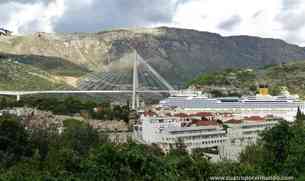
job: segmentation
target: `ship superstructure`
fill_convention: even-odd
[[[254,96],[233,97],[213,98],[208,98],[207,96],[198,94],[194,96],[182,95],[176,96],[174,95],[164,100],[160,101],[159,106],[163,108],[179,108],[185,111],[190,112],[202,111],[213,112],[229,112],[243,116],[264,116],[273,115],[287,120],[288,121],[293,121],[297,111],[299,109],[303,112],[305,112],[305,102],[299,99],[299,95],[291,95],[287,90],[283,90],[279,96],[271,96],[268,92],[268,88],[262,87],[264,88],[260,88],[260,93]]]

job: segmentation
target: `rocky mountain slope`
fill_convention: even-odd
[[[212,33],[189,30],[161,27],[150,29],[133,29],[106,31],[92,34],[86,33],[58,34],[35,33],[31,35],[23,36],[0,37],[0,55],[8,57],[17,55],[23,59],[18,62],[33,66],[57,76],[69,76],[75,80],[80,80],[83,75],[89,72],[93,73],[100,71],[108,65],[119,60],[127,54],[134,50],[172,84],[177,85],[181,85],[203,72],[219,70],[229,68],[254,68],[261,67],[265,65],[282,63],[294,61],[305,60],[305,49],[295,45],[288,44],[281,40],[242,36],[229,37],[225,37]]]

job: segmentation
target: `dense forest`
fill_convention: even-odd
[[[99,132],[83,122],[77,121],[67,121],[64,125],[63,131],[60,134],[57,129],[51,127],[47,129],[42,129],[36,128],[30,129],[25,127],[21,120],[17,117],[8,115],[4,115],[0,117],[0,180],[20,180],[31,181],[46,180],[50,181],[61,180],[87,181],[116,180],[163,180],[165,181],[170,180],[174,181],[179,180],[187,181],[192,180],[208,180],[215,176],[290,176],[300,181],[305,179],[305,136],[304,115],[299,112],[297,116],[297,120],[292,125],[286,122],[282,122],[271,129],[262,133],[261,138],[256,145],[249,146],[241,155],[239,162],[235,162],[225,161],[214,163],[208,160],[201,150],[194,150],[193,154],[188,154],[181,143],[169,153],[165,154],[155,145],[142,145],[130,141],[126,143],[116,143],[110,142],[106,134]]]

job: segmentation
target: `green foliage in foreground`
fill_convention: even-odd
[[[255,145],[250,146],[241,154],[240,158],[241,164],[249,165],[255,169],[266,175],[279,175],[286,176],[303,177],[304,179],[305,173],[305,166],[305,126],[304,128],[305,119],[304,114],[298,112],[295,122],[291,126],[286,122],[282,122],[278,125],[267,131],[263,132],[261,140]]]
[[[108,137],[85,124],[76,120],[66,120],[64,130],[60,135],[55,127],[47,130],[43,130],[37,129],[33,130],[25,129],[20,123],[18,118],[10,116],[4,116],[0,118],[0,180],[24,180],[28,181],[49,180],[71,180],[82,181],[87,180],[91,181],[112,180],[170,180],[174,181],[178,180],[187,181],[207,180],[212,176],[252,176],[259,175],[272,176],[276,175],[289,176],[293,176],[300,179],[304,178],[305,168],[304,169],[305,159],[305,129],[296,124],[291,126],[284,122],[268,131],[264,132],[259,144],[248,147],[242,154],[239,162],[224,162],[212,163],[198,150],[191,155],[187,154],[181,147],[167,154],[163,154],[159,148],[153,145],[151,146],[141,145],[131,142],[121,144],[109,142]]]

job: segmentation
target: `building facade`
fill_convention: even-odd
[[[134,137],[142,142],[146,144],[157,144],[164,152],[168,152],[171,148],[175,148],[179,143],[183,143],[186,149],[190,152],[195,149],[200,148],[217,148],[219,152],[219,156],[223,159],[228,159],[235,160],[243,148],[248,145],[256,143],[260,132],[266,129],[269,129],[278,123],[278,121],[256,119],[252,121],[248,118],[240,121],[229,121],[226,123],[220,124],[208,119],[200,120],[192,115],[180,117],[169,117],[142,115],[134,128]],[[228,129],[223,129],[225,124]]]
[[[220,158],[223,160],[236,160],[238,159],[241,152],[245,147],[252,144],[256,144],[257,141],[261,132],[265,130],[270,129],[277,124],[278,124],[278,121],[264,121],[262,122],[245,122],[238,124],[227,123],[228,127],[227,132],[227,138],[228,138],[224,144],[219,145],[218,149],[219,151]]]

